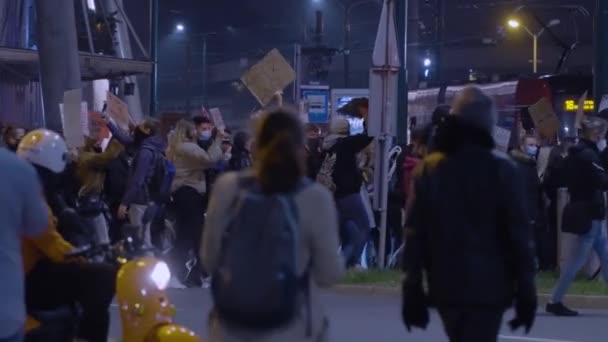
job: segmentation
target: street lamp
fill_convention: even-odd
[[[185,31],[185,27],[184,24],[178,23],[175,28],[176,28],[177,33],[178,32],[183,32]]]
[[[553,19],[539,31],[537,33],[533,33],[526,25],[522,24],[519,20],[515,19],[509,19],[507,23],[509,27],[513,29],[517,29],[523,27],[526,32],[533,38],[533,71],[535,75],[538,71],[538,40],[543,33],[544,33],[546,28],[549,28],[560,24],[561,23],[559,19]]]

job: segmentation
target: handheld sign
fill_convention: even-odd
[[[132,121],[129,112],[127,104],[119,98],[110,92],[107,92],[107,113],[122,130],[128,131],[129,125]]]
[[[273,49],[259,62],[252,67],[241,77],[241,80],[261,105],[264,106],[271,102],[277,92],[282,90],[295,80],[296,75],[293,69],[277,49]]]
[[[221,130],[225,130],[226,127],[220,110],[218,109],[220,108],[212,108],[209,110],[209,114],[210,114],[212,119],[215,126],[216,127]]]
[[[538,131],[543,137],[548,138],[554,138],[559,130],[559,121],[556,115],[550,102],[545,98],[543,98],[533,105],[529,107],[529,112],[532,119]]]
[[[508,130],[498,126],[494,128],[493,136],[496,144],[497,149],[498,149],[504,152],[508,152],[509,143],[511,136],[511,131]]]

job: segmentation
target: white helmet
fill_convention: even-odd
[[[63,138],[58,134],[52,131],[45,129],[38,129],[27,134],[21,141],[18,147],[17,154],[20,158],[38,166],[43,167],[55,173],[60,173],[64,171],[67,161],[67,147]]]

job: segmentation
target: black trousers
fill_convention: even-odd
[[[110,320],[109,308],[115,293],[116,270],[114,266],[99,264],[73,263],[55,263],[45,260],[38,263],[28,274],[26,278],[26,303],[28,312],[51,310],[59,307],[77,304],[83,311],[78,330],[78,337],[91,342],[107,342]]]
[[[193,188],[188,186],[185,186],[178,189],[173,195],[173,209],[176,221],[176,239],[174,248],[171,254],[172,263],[178,277],[185,275],[185,263],[189,260],[191,251],[198,260],[200,246],[204,223],[205,197]],[[201,269],[196,269],[199,274]]]
[[[500,309],[461,308],[460,308],[439,308],[439,313],[442,319],[447,336],[448,335],[450,342],[496,342],[498,339],[498,335],[504,314],[504,310]]]

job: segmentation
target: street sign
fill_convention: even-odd
[[[273,49],[259,62],[249,69],[240,79],[263,107],[271,102],[277,92],[281,91],[295,80],[296,75],[294,70],[277,49]]]
[[[304,112],[307,114],[309,123],[325,123],[329,121],[330,113],[330,93],[329,86],[307,85],[303,85],[300,87],[301,93],[301,98],[304,103]]]

